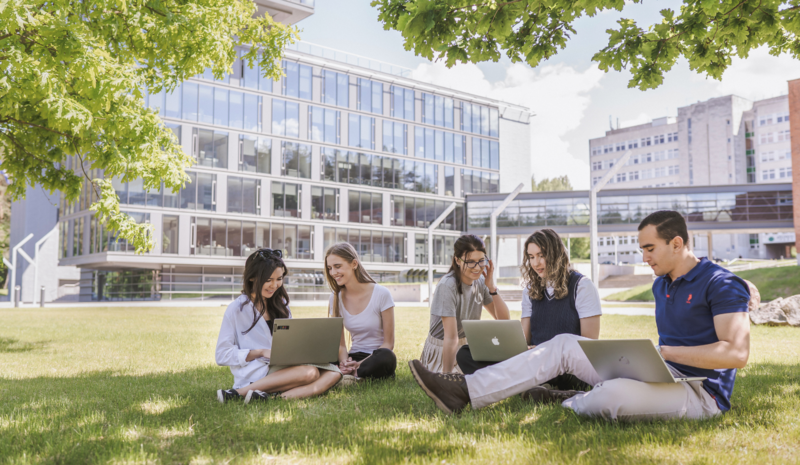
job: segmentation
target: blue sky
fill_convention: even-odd
[[[513,64],[507,59],[492,63],[458,65],[449,70],[439,64],[433,64],[404,49],[402,36],[396,31],[385,31],[377,19],[377,11],[365,0],[316,0],[316,14],[298,23],[303,40],[413,69],[413,77],[489,97],[521,103],[529,107],[536,115],[531,121],[532,170],[537,179],[566,174],[577,189],[587,189],[590,183],[588,140],[604,135],[609,126],[609,117],[625,126],[643,123],[662,116],[675,116],[679,107],[720,95],[734,94],[753,99],[768,98],[786,93],[786,80],[800,77],[800,62],[787,56],[773,57],[760,49],[745,60],[736,60],[720,82],[692,72],[685,62],[680,62],[665,77],[665,83],[657,89],[646,91],[628,88],[629,72],[600,72],[590,58],[607,43],[606,29],[616,27],[616,21],[623,17],[633,19],[644,26],[660,21],[659,9],[668,8],[678,9],[681,3],[671,0],[642,4],[628,4],[624,12],[606,11],[592,18],[584,17],[575,23],[577,33],[557,56],[533,69],[525,64]]]

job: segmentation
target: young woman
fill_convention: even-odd
[[[455,241],[453,259],[449,271],[441,279],[436,287],[432,301],[429,334],[426,340],[420,360],[427,369],[434,372],[449,373],[460,370],[456,363],[456,354],[466,341],[461,321],[481,319],[482,307],[495,319],[509,319],[509,311],[507,305],[498,294],[493,278],[493,263],[487,258],[483,241],[475,235],[463,235]]]
[[[521,320],[524,333],[530,349],[560,334],[573,334],[594,339],[599,337],[601,310],[599,294],[592,282],[581,274],[571,268],[566,248],[557,233],[551,229],[543,229],[533,233],[525,242],[525,256],[521,269],[525,290],[523,294]],[[546,383],[550,388],[558,390],[588,390],[589,386],[571,375],[562,375]],[[494,364],[494,362],[476,362],[466,353],[459,351],[458,360],[464,374],[470,374],[481,368]]]
[[[342,383],[349,383],[359,379],[381,379],[395,376],[397,360],[393,352],[394,338],[394,303],[389,290],[374,281],[363,267],[353,246],[347,243],[340,243],[332,246],[327,250],[325,258],[325,275],[332,292],[329,303],[329,316],[343,318],[344,327],[351,335],[351,346],[348,353],[344,332],[341,338],[339,354],[339,367],[344,376]]]
[[[277,318],[291,318],[288,295],[282,283],[287,272],[280,250],[260,249],[249,256],[245,264],[242,295],[227,307],[223,319],[216,349],[216,363],[221,366],[229,366],[234,377],[233,389],[216,391],[219,402],[243,398],[246,404],[253,400],[267,400],[270,393],[281,393],[283,398],[303,398],[322,394],[339,381],[342,375],[336,365],[304,365],[288,367],[270,366],[273,323]]]

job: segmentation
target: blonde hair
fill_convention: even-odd
[[[553,229],[543,229],[535,232],[525,241],[523,251],[524,255],[522,267],[520,267],[523,280],[523,287],[528,286],[530,298],[538,301],[544,298],[546,285],[548,281],[552,284],[555,299],[562,299],[568,295],[568,285],[571,267],[566,248],[558,234]],[[530,259],[527,252],[529,244],[536,244],[540,249],[546,265],[546,275],[544,279],[539,276],[530,265]]]
[[[324,271],[327,282],[333,293],[333,303],[329,316],[340,317],[341,315],[339,299],[339,294],[344,286],[339,286],[333,278],[328,270],[327,259],[330,255],[335,255],[350,263],[357,260],[357,265],[354,271],[356,280],[360,283],[375,283],[374,279],[372,278],[363,266],[354,247],[348,243],[339,243],[333,245],[326,251],[324,263]]]

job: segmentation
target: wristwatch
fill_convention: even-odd
[[[498,290],[496,287],[495,292],[493,292],[489,291],[489,294],[493,296],[499,295],[498,294]]]

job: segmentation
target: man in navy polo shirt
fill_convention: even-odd
[[[675,375],[683,374],[689,377],[708,377],[705,381],[670,383],[646,383],[628,379],[601,380],[578,344],[579,336],[563,334],[505,361],[467,375],[432,373],[417,360],[410,362],[411,371],[418,383],[439,408],[447,413],[457,413],[469,404],[476,409],[530,390],[531,396],[545,402],[558,402],[580,414],[599,416],[612,420],[630,420],[680,418],[698,419],[712,417],[730,409],[730,400],[737,368],[745,367],[749,356],[749,316],[747,312],[750,291],[744,281],[705,258],[699,260],[689,249],[686,222],[677,211],[659,211],[648,216],[639,224],[639,242],[644,258],[658,277],[653,286],[656,303],[656,322],[659,335],[659,351]],[[563,373],[569,373],[595,387],[589,392],[544,390],[537,386]]]

